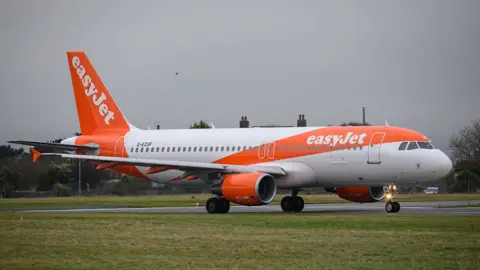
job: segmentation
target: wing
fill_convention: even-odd
[[[34,149],[32,149],[35,161],[40,155],[56,155],[65,158],[77,159],[101,162],[106,166],[99,166],[105,168],[106,168],[118,165],[131,165],[145,167],[150,167],[146,174],[150,172],[153,173],[163,171],[163,168],[169,168],[189,172],[210,172],[233,173],[261,172],[276,175],[286,175],[286,172],[280,166],[266,166],[262,165],[254,166],[244,166],[224,164],[220,164],[201,162],[194,162],[170,160],[144,159],[138,158],[113,157],[103,156],[67,154],[59,153],[40,153]]]
[[[7,143],[24,145],[36,147],[37,150],[42,151],[50,152],[55,151],[72,151],[81,150],[85,152],[89,152],[94,151],[98,149],[98,147],[92,146],[83,146],[66,144],[56,143],[34,142],[36,141],[7,141],[9,142]]]

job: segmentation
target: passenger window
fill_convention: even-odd
[[[224,147],[222,145],[221,149],[222,153],[224,151]]]
[[[199,152],[203,151],[202,150],[202,147],[199,147]]]
[[[138,152],[138,146],[135,150],[135,152],[139,153]]]
[[[172,152],[175,152],[175,147],[172,147]]]
[[[134,150],[134,148],[131,148],[131,152],[135,151]]]
[[[150,152],[154,152],[155,148],[153,146],[150,151]]]
[[[410,142],[408,146],[407,150],[413,150],[418,148],[418,146],[416,142]]]
[[[143,152],[144,148],[142,148],[144,147],[140,148],[140,152]]]
[[[212,145],[210,148],[210,152],[213,152],[213,148],[214,149]]]
[[[247,148],[245,145],[243,148],[243,150],[244,152]]]
[[[149,152],[149,148],[145,148],[145,151],[148,152]]]
[[[156,150],[156,152],[159,152],[160,151],[160,147],[157,147]]]
[[[400,145],[398,150],[405,150],[408,143],[409,142],[402,142]]]
[[[167,147],[167,152],[170,152],[170,147]]]
[[[195,153],[197,149],[197,147],[194,147],[193,150]]]
[[[191,152],[191,147],[188,147],[188,152]]]
[[[162,147],[161,152],[164,152],[165,151],[165,147]]]

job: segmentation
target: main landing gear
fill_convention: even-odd
[[[213,197],[209,199],[208,199],[206,203],[206,209],[208,213],[228,213],[229,209],[230,209],[230,205],[229,201],[224,199],[220,197]]]
[[[387,200],[388,200],[385,206],[385,208],[386,212],[391,213],[395,213],[399,212],[400,208],[400,204],[398,202],[394,202],[393,200],[394,196],[397,191],[397,189],[396,185],[392,184],[388,186],[388,190],[386,196]]]
[[[292,196],[286,196],[282,198],[281,203],[281,207],[284,212],[301,212],[304,208],[304,201],[302,197],[298,196],[297,197],[299,190],[292,190]]]

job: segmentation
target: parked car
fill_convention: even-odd
[[[439,188],[437,187],[426,187],[428,188],[424,189],[424,193],[427,194],[437,194],[439,192]]]

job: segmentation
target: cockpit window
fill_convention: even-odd
[[[419,147],[422,149],[434,149],[432,145],[428,142],[417,142]]]
[[[418,148],[418,146],[416,142],[410,142],[408,146],[407,150],[413,150]]]
[[[398,150],[405,150],[408,143],[409,142],[402,142],[400,145]]]

